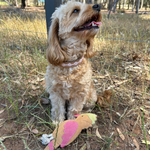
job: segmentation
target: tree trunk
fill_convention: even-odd
[[[133,0],[132,7],[132,13],[134,11],[135,1],[136,0]]]
[[[21,0],[21,8],[24,9],[25,9],[26,6],[25,1],[26,0]]]
[[[126,2],[126,0],[123,0],[123,9],[124,9]]]
[[[27,0],[27,5],[30,5],[30,0]]]
[[[17,0],[15,0],[15,3],[18,8],[18,4]]]
[[[113,7],[117,4],[118,0],[115,0],[111,7],[107,16],[108,20],[110,15],[110,14]]]
[[[141,5],[140,9],[144,8],[143,7],[143,0],[141,0]]]
[[[113,13],[115,13],[116,7],[119,0],[117,0],[113,7]]]
[[[97,3],[100,4],[101,4],[101,0],[98,0]]]
[[[128,5],[128,9],[129,11],[130,4],[130,0],[129,0]]]
[[[147,10],[147,0],[146,0],[145,5],[145,10]]]
[[[140,2],[140,0],[137,0],[136,7],[136,14],[138,14]]]
[[[113,0],[109,0],[108,9],[110,11],[112,7],[113,3]]]
[[[87,0],[87,4],[91,4],[92,2],[92,0]]]
[[[119,0],[119,9],[121,9],[121,0]]]

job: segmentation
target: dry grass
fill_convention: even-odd
[[[52,132],[54,128],[51,123],[50,118],[50,105],[41,105],[39,101],[43,97],[47,98],[48,96],[44,87],[44,76],[47,64],[48,64],[45,58],[45,51],[47,46],[46,25],[44,13],[28,13],[20,15],[8,12],[0,13],[0,95],[0,110],[4,110],[2,114],[4,121],[0,128],[4,128],[8,123],[15,124],[17,127],[13,129],[5,128],[7,135],[13,135],[9,138],[18,138],[23,140],[23,144],[26,149],[42,149],[41,145],[38,143],[37,139],[41,134]],[[99,115],[98,119],[102,119],[98,122],[99,132],[101,131],[101,127],[107,128],[107,121],[111,122],[111,127],[115,127],[114,123],[123,124],[123,121],[132,116],[137,115],[137,118],[133,125],[133,130],[137,123],[142,131],[140,139],[147,141],[148,135],[148,130],[150,126],[149,117],[149,113],[146,113],[150,107],[150,43],[109,40],[103,39],[103,37],[144,41],[150,41],[150,25],[149,15],[138,16],[134,14],[117,14],[111,16],[109,21],[104,13],[103,18],[103,24],[101,28],[99,38],[95,39],[94,49],[97,51],[96,56],[91,59],[94,73],[93,76],[94,82],[98,93],[102,93],[107,89],[112,89],[113,93],[112,98],[113,102],[109,108],[103,109],[98,106],[97,105],[93,112]],[[100,144],[100,149],[114,149],[120,144],[113,139],[118,135],[113,135],[112,130],[108,130],[105,134],[102,135],[103,140],[96,138],[94,134],[88,136]],[[81,134],[77,142],[78,149],[82,146],[81,142],[87,140],[86,135]],[[128,130],[124,130],[125,134],[134,134],[134,131],[130,132]],[[3,141],[2,146],[7,147],[7,141]],[[37,129],[38,133],[34,134],[33,129]],[[5,134],[2,132],[4,137]]]

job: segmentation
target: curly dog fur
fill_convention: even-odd
[[[94,36],[98,33],[99,29],[98,26],[94,27],[93,28],[91,24],[88,28],[89,23],[93,21],[97,22],[101,21],[100,6],[98,5],[90,5],[77,2],[70,1],[56,9],[52,16],[52,21],[49,32],[49,37],[48,41],[49,45],[46,54],[49,64],[47,68],[45,78],[46,84],[46,88],[50,94],[50,98],[52,107],[51,112],[52,121],[56,124],[56,123],[64,121],[65,117],[65,113],[67,113],[67,118],[70,119],[74,118],[74,114],[78,114],[82,111],[83,107],[89,107],[93,105],[97,100],[96,91],[94,87],[91,79],[92,75],[92,71],[90,63],[87,59],[94,55],[93,46]],[[61,66],[64,63],[75,62],[82,58],[81,63],[74,66],[66,67]],[[65,101],[67,100],[69,101],[68,112],[65,112]]]

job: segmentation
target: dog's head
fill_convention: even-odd
[[[82,41],[86,42],[87,46],[86,57],[92,57],[93,53],[92,49],[92,45],[94,37],[97,33],[99,29],[98,25],[100,25],[101,17],[100,10],[100,6],[97,4],[93,5],[85,4],[78,2],[68,1],[65,5],[61,5],[60,7],[56,9],[52,16],[52,20],[49,32],[49,38],[48,43],[49,41],[49,46],[47,50],[47,58],[50,63],[56,65],[58,65],[65,61],[67,61],[67,53],[62,49],[60,45],[60,41],[69,38],[76,38]]]

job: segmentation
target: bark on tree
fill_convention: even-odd
[[[132,13],[134,11],[135,1],[136,0],[133,0],[132,7]]]
[[[30,5],[30,0],[28,0],[27,3],[27,5]]]
[[[128,5],[128,11],[130,7],[130,0],[129,0]]]
[[[145,5],[145,10],[147,10],[147,0],[146,0]]]
[[[25,9],[26,6],[25,1],[26,0],[21,0],[21,8],[24,9]]]
[[[126,0],[123,0],[123,9],[124,9],[126,2]]]
[[[109,13],[107,17],[109,19],[110,14],[112,9],[115,5],[116,3],[117,5],[118,0],[115,0],[111,7],[109,11]]]
[[[15,0],[15,4],[18,8],[18,4],[17,0]]]
[[[117,0],[113,7],[113,13],[115,13],[116,7],[119,0]]]
[[[138,14],[140,2],[140,0],[137,0],[136,7],[136,14]]]
[[[143,0],[141,0],[141,5],[140,9],[144,8],[143,7]]]
[[[121,9],[121,0],[119,0],[119,9]]]
[[[90,4],[92,3],[92,0],[87,0],[87,3]]]
[[[108,9],[110,11],[112,7],[113,3],[113,0],[109,0]]]

